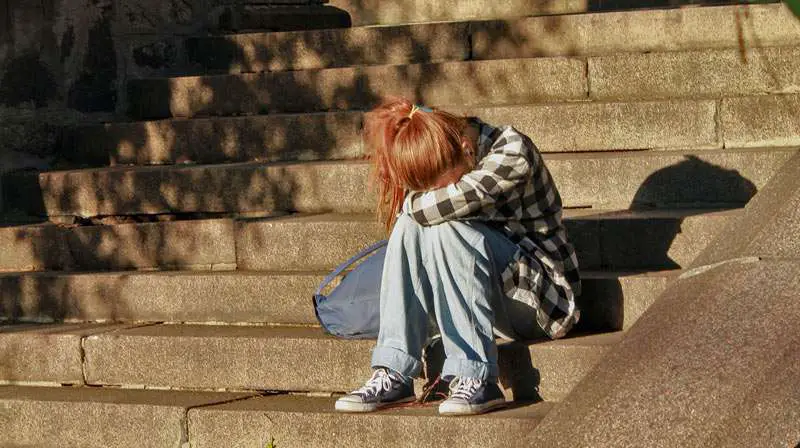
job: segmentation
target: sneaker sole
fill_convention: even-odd
[[[466,415],[475,415],[484,413],[504,407],[508,404],[504,398],[500,398],[478,405],[472,405],[450,404],[442,403],[439,407],[439,414],[447,416]]]
[[[340,412],[361,413],[371,412],[396,406],[415,401],[417,397],[411,396],[397,401],[385,403],[363,403],[337,400],[335,404],[335,410]]]

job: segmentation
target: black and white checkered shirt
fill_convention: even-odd
[[[580,294],[580,279],[575,251],[569,242],[561,219],[562,205],[560,196],[538,150],[529,138],[509,126],[496,128],[478,121],[481,130],[477,150],[478,162],[474,170],[466,174],[455,184],[425,192],[412,192],[407,196],[402,209],[421,225],[434,225],[449,220],[481,220],[502,229],[520,248],[502,275],[504,293],[510,298],[522,302],[535,309],[538,324],[553,339],[563,337],[579,319],[580,313],[576,306],[575,297]]]

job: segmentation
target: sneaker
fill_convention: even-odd
[[[440,415],[466,415],[479,414],[505,405],[506,401],[502,392],[496,383],[472,378],[457,377],[450,384],[450,396],[438,406]]]
[[[351,412],[370,412],[382,408],[403,403],[411,402],[416,399],[413,388],[413,382],[405,382],[401,375],[383,368],[376,369],[371,378],[364,386],[337,400],[335,406],[336,411]]]

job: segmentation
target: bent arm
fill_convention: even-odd
[[[510,199],[519,197],[514,191],[529,181],[533,169],[532,164],[534,157],[533,145],[528,138],[516,132],[507,131],[494,145],[488,155],[481,159],[474,170],[466,174],[456,183],[425,192],[412,192],[407,195],[402,210],[422,225],[435,225],[449,220],[466,219],[507,220],[511,218],[496,212],[497,208]]]

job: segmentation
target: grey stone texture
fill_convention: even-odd
[[[470,52],[467,23],[437,23],[431,24],[390,27],[330,29],[277,33],[252,33],[204,38],[189,39],[187,43],[190,61],[210,71],[247,72],[301,70],[362,65],[401,64],[464,60],[469,58]]]
[[[268,164],[234,164],[209,166],[134,167],[21,174],[12,178],[19,195],[10,199],[10,204],[34,215],[61,216],[85,216],[198,212],[267,214],[279,211],[361,213],[372,211],[375,203],[374,192],[367,188],[369,167],[360,161],[330,163]],[[546,156],[548,167],[558,186],[566,207],[591,207],[605,209],[636,207],[736,207],[744,205],[753,195],[796,150],[791,149],[705,151],[689,154],[673,151],[600,154],[556,154]]]
[[[248,398],[249,394],[127,390],[106,388],[26,387],[0,386],[0,406],[2,410],[3,430],[0,434],[0,444],[4,446],[47,446],[100,448],[131,447],[179,447],[188,442],[186,419],[188,409]]]
[[[311,301],[311,295],[323,278],[323,273],[271,272],[183,272],[56,273],[10,274],[0,276],[0,319],[15,322],[75,322],[98,321],[129,322],[198,322],[299,325],[318,325]],[[583,291],[579,304],[583,312],[578,329],[600,331],[625,329],[633,323],[677,274],[670,271],[641,274],[583,271]]]
[[[138,118],[187,117],[202,115],[229,115],[242,113],[287,112],[304,112],[372,108],[385,95],[400,95],[415,101],[433,105],[471,105],[510,104],[585,99],[587,92],[584,61],[567,58],[546,58],[509,61],[477,61],[337,68],[288,72],[131,80],[128,84],[131,115]]]
[[[451,0],[447,1],[431,2],[424,0],[405,0],[394,2],[385,2],[378,0],[331,0],[328,4],[346,11],[350,15],[353,25],[393,24],[440,21],[469,20],[484,18],[513,17],[548,14],[560,14],[584,12],[586,7],[586,0],[566,0],[555,2],[547,0],[513,0],[500,3],[489,0],[462,2]]]
[[[69,269],[72,265],[72,259],[69,252],[67,241],[61,228],[54,225],[45,224],[39,225],[0,228],[0,247],[4,248],[0,256],[0,272],[31,271],[54,269]]]
[[[793,446],[800,438],[800,391],[797,367],[800,363],[800,335],[795,324],[800,316],[796,295],[800,288],[800,264],[795,260],[770,260],[727,264],[675,283],[639,320],[626,337],[563,402],[555,407],[525,443],[529,446],[573,447],[664,446],[712,447],[747,446]],[[573,435],[566,439],[557,435],[565,433]]]
[[[772,95],[722,99],[720,110],[720,119],[724,135],[724,140],[726,147],[794,146],[800,145],[800,95],[790,95]]]
[[[360,132],[362,113],[340,112],[334,113],[284,115],[270,115],[184,120],[180,119],[85,126],[74,129],[70,141],[75,150],[72,158],[95,166],[136,164],[140,165],[186,163],[207,163],[336,159],[351,159],[363,156]]]
[[[796,45],[800,44],[800,25],[786,5],[771,4],[767,5],[750,5],[744,8],[733,6],[669,9],[535,17],[528,17],[514,20],[477,22],[471,26],[472,56],[476,59],[498,59],[563,55],[586,55],[590,56],[620,53],[660,52],[720,48],[738,48],[742,43],[745,48]]]
[[[158,325],[115,331],[88,337],[84,340],[86,384],[101,385],[140,385],[183,388],[218,388],[295,391],[326,391],[347,392],[359,386],[371,375],[369,359],[374,340],[344,340],[325,335],[317,328],[284,327],[186,325]],[[511,396],[530,396],[537,385],[540,397],[552,400],[562,398],[621,336],[618,332],[530,344],[513,343],[500,346],[501,380]]]
[[[138,321],[254,323],[295,324],[317,324],[311,301],[311,294],[323,278],[322,274],[247,272],[185,272],[132,272],[72,274],[62,273],[49,273],[0,276],[0,319],[11,319],[17,321],[106,321],[123,322]]]
[[[726,231],[721,233],[694,262],[692,267],[699,267],[714,264],[741,257],[788,258],[793,259],[800,258],[800,156],[796,156],[786,162],[782,168],[747,206],[742,214],[730,223]]]
[[[347,448],[374,446],[408,447],[437,446],[455,446],[467,448],[512,446],[542,418],[551,407],[550,403],[542,403],[514,406],[508,409],[481,416],[450,418],[439,416],[434,406],[389,410],[366,416],[332,412],[335,398],[325,398],[279,395],[262,397],[190,410],[188,423],[192,446],[199,448],[224,446],[241,447],[263,447],[273,440],[276,446],[297,447],[314,447],[333,446]]]
[[[122,328],[122,325],[79,324],[63,325],[5,324],[0,326],[0,383],[31,382],[41,383],[84,384],[81,338],[117,328]]]
[[[792,93],[800,90],[800,47],[774,47],[770,48],[749,48],[743,53],[736,49],[643,54],[637,55],[629,54],[589,58],[590,98],[598,100],[609,100],[639,98],[719,97],[758,94]]]

